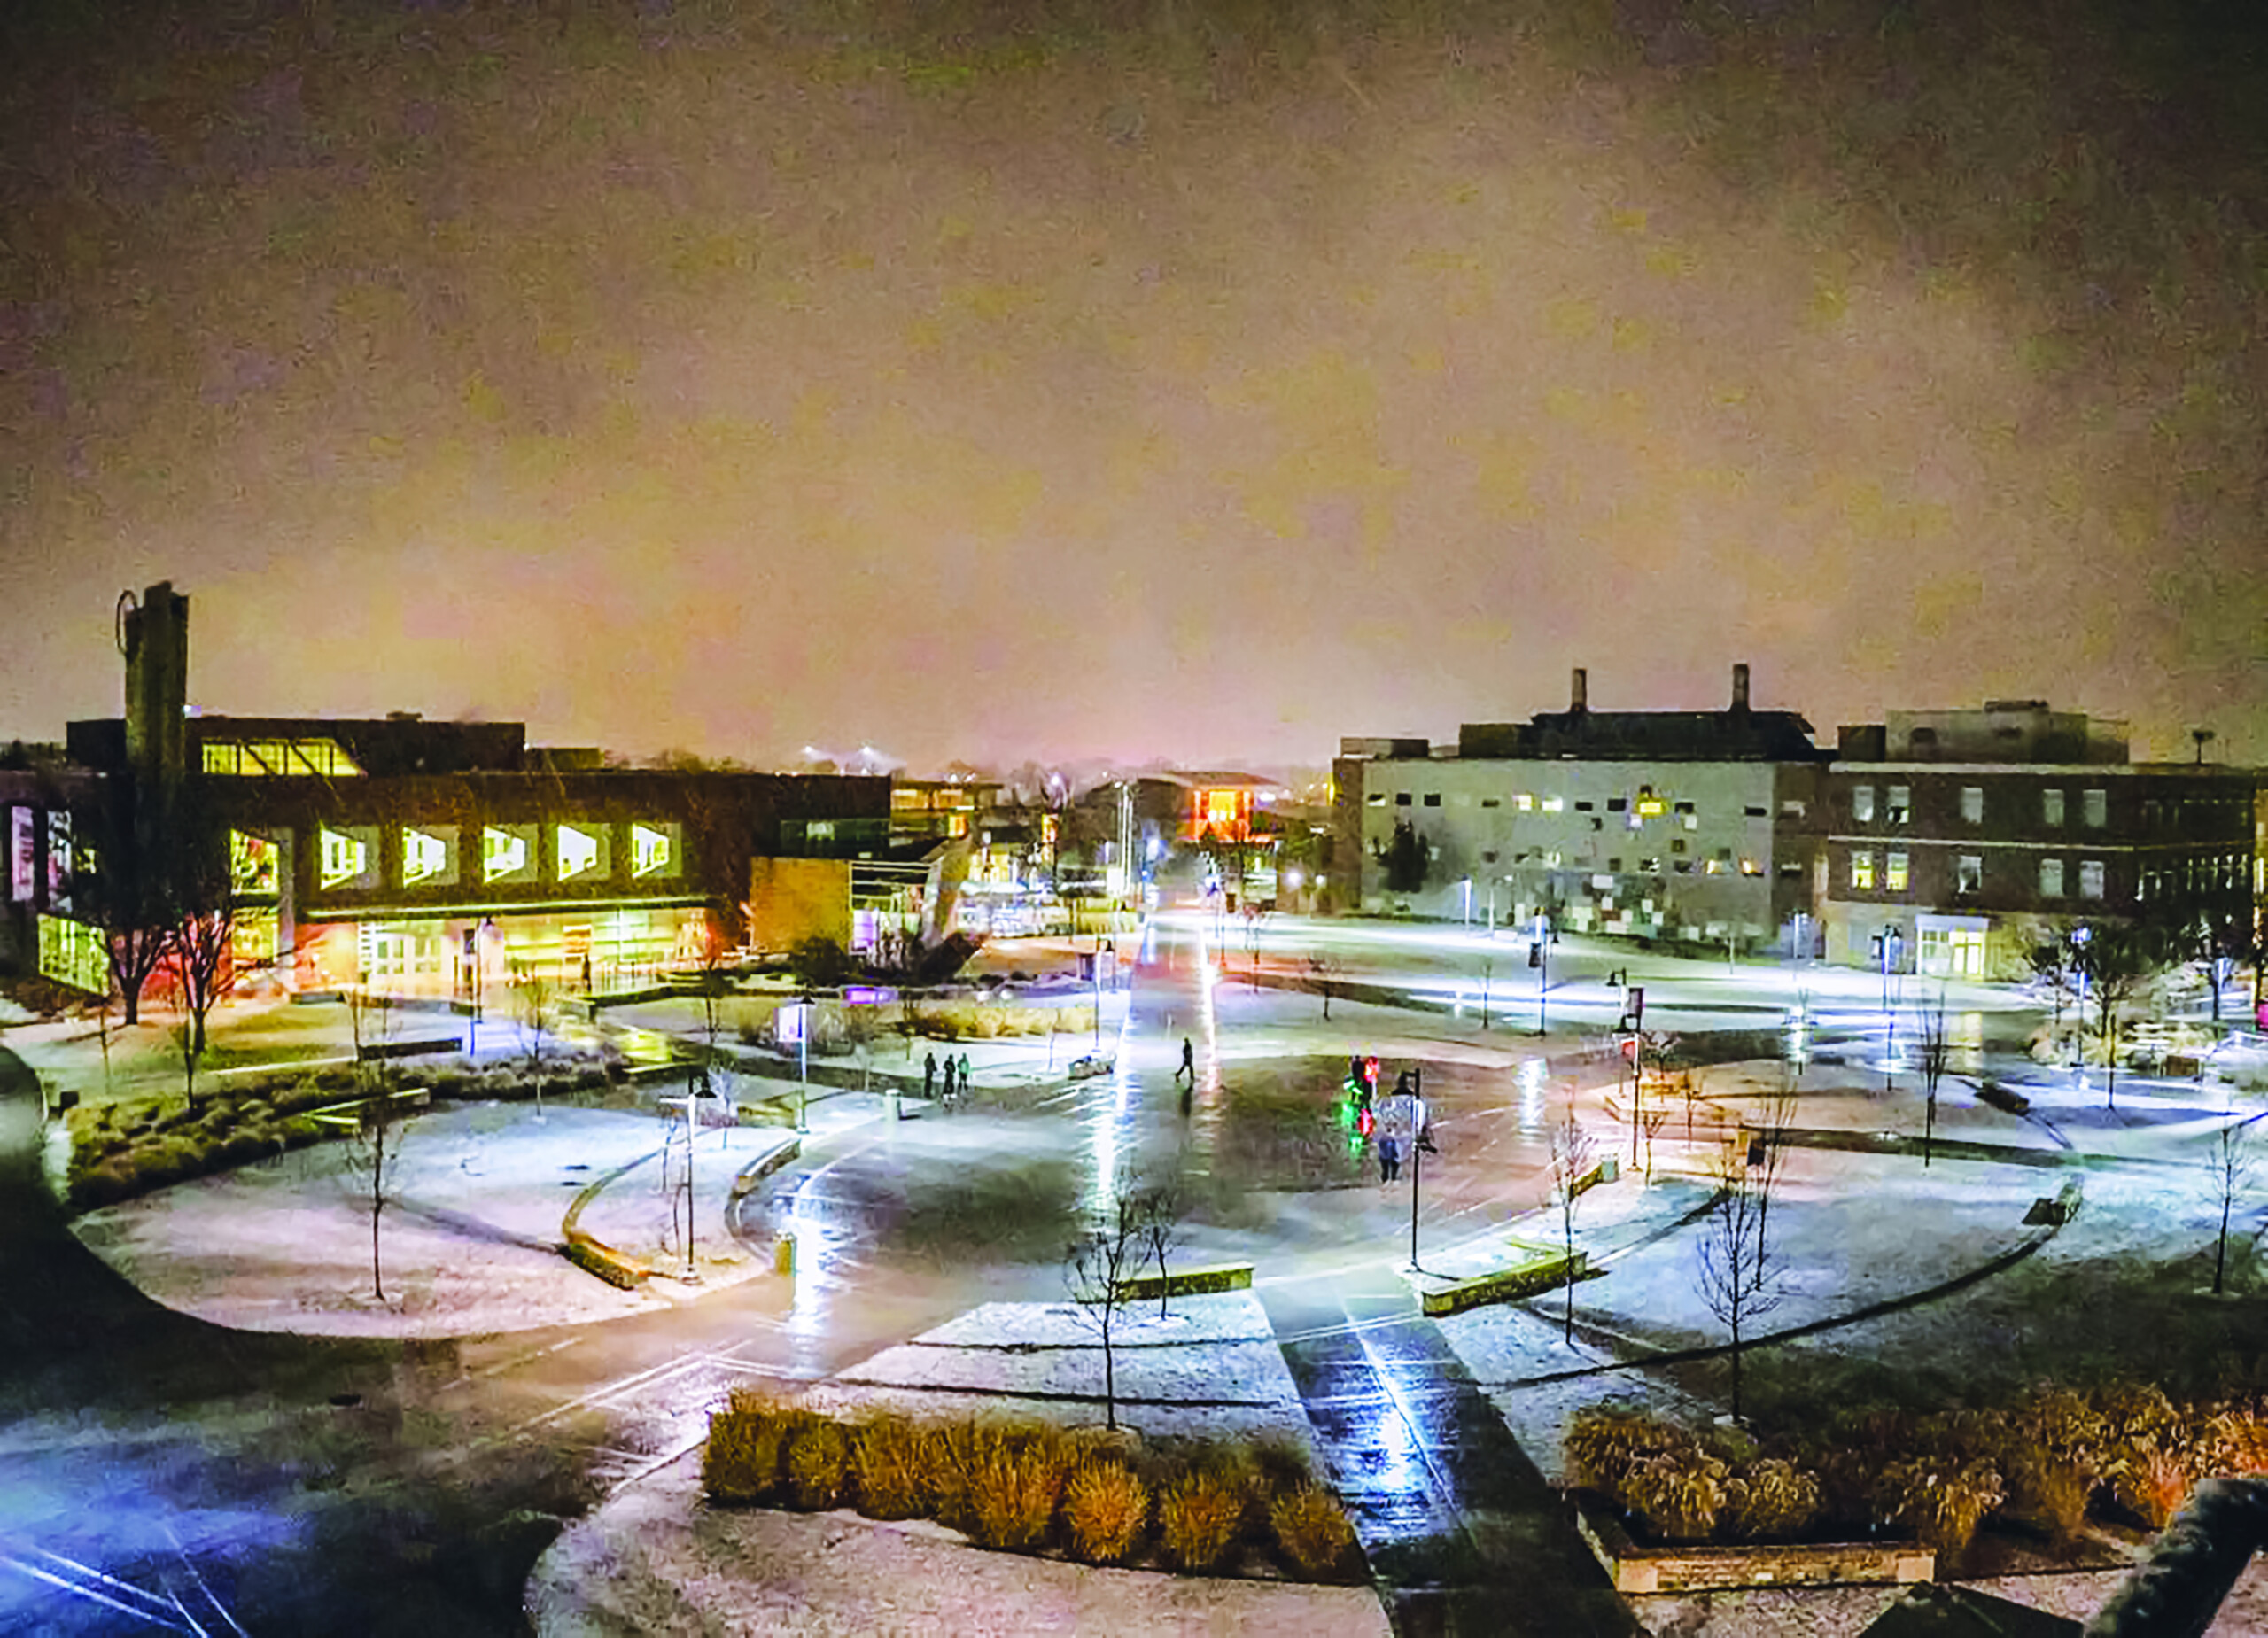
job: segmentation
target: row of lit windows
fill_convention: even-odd
[[[2060,858],[2044,858],[2038,862],[2038,891],[2042,898],[2059,898],[2067,895],[2067,861]],[[1909,855],[1901,850],[1884,854],[1879,886],[1885,892],[1900,893],[1909,890]],[[2078,897],[2098,900],[2106,895],[2107,873],[2103,860],[2086,859],[2079,861],[2077,881]],[[1850,886],[1853,890],[1874,891],[1877,886],[1876,858],[1872,850],[1854,850],[1850,856]],[[1984,860],[1980,856],[1959,856],[1955,862],[1955,892],[1971,896],[1983,890]]]
[[[1643,787],[1635,797],[1615,796],[1604,799],[1604,812],[1625,815],[1628,829],[1638,829],[1648,818],[1669,817],[1685,830],[1698,829],[1699,817],[1695,802],[1670,802]],[[1493,796],[1480,797],[1478,804],[1483,810],[1501,809],[1508,801],[1512,811],[1559,814],[1569,808],[1567,799],[1560,796],[1536,796],[1530,793],[1513,793],[1508,798]],[[1443,803],[1441,792],[1416,793],[1408,791],[1369,793],[1365,800],[1368,806],[1383,807],[1390,801],[1397,807],[1440,808]],[[1806,804],[1791,798],[1780,804],[1783,818],[1803,819]],[[1584,813],[1598,812],[1602,803],[1595,799],[1576,799],[1572,805],[1574,811]],[[1761,805],[1745,805],[1743,815],[1749,819],[1770,818],[1769,809]],[[1472,799],[1459,796],[1456,805],[1465,805]]]
[[[285,740],[207,741],[202,744],[202,771],[207,774],[231,776],[360,776],[363,771],[340,746],[328,738]]]
[[[1911,823],[1911,787],[1905,785],[1885,786],[1880,821],[1894,827]],[[2067,821],[2067,792],[2060,788],[2040,789],[2039,821],[2047,827],[2062,827]],[[2108,823],[2107,789],[2091,788],[2081,791],[2081,824],[2087,828],[2103,828]],[[1959,801],[1960,820],[1971,826],[1984,823],[1986,795],[1982,786],[1961,787]],[[1854,823],[1872,824],[1877,819],[1876,790],[1869,784],[1852,788],[1852,813]]]
[[[400,831],[400,888],[453,887],[467,881],[501,886],[538,882],[548,829],[552,881],[561,884],[612,879],[618,846],[633,880],[670,880],[681,874],[682,828],[673,821],[652,821],[618,827],[603,824],[507,825],[481,827],[478,832],[478,862],[476,868],[460,858],[473,838],[452,825],[403,827]],[[365,891],[383,887],[380,826],[322,826],[316,833],[316,881],[325,891]],[[255,833],[231,831],[231,870],[236,892],[248,896],[273,896],[279,891],[281,849],[272,838]]]

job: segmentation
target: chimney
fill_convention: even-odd
[[[1573,668],[1572,684],[1571,712],[1581,713],[1587,710],[1587,671],[1583,668]]]
[[[178,782],[186,766],[185,703],[188,670],[188,597],[175,593],[169,581],[148,587],[136,602],[130,594],[121,596],[118,607],[120,647],[125,657],[125,716],[128,758],[134,772],[153,786],[170,791]]]
[[[1743,662],[1733,666],[1733,686],[1732,710],[1736,712],[1747,712],[1750,708],[1750,667]]]

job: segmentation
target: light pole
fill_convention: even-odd
[[[1410,1135],[1409,1143],[1412,1185],[1410,1228],[1410,1266],[1413,1271],[1418,1269],[1418,1229],[1422,1149],[1419,1139],[1425,1130],[1425,1106],[1422,1095],[1422,1066],[1413,1066],[1411,1072],[1411,1095],[1410,1100]]]
[[[1462,925],[1469,930],[1470,926],[1473,884],[1471,877],[1467,876],[1460,883],[1463,897]]]

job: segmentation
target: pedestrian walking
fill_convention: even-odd
[[[1192,1087],[1194,1080],[1193,1044],[1185,1036],[1182,1045],[1180,1066],[1176,1072],[1175,1077],[1178,1082],[1184,1075],[1187,1075]]]
[[[924,1099],[934,1098],[937,1068],[936,1054],[932,1051],[925,1057],[924,1072]]]
[[[1377,1142],[1382,1184],[1395,1181],[1398,1176],[1400,1160],[1400,1141],[1393,1133],[1382,1133]]]
[[[956,1095],[956,1063],[953,1055],[949,1052],[944,1060],[943,1101],[950,1106]]]
[[[972,1083],[971,1062],[965,1050],[959,1057],[959,1084],[961,1095],[968,1095]]]

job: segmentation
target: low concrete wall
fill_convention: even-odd
[[[578,1192],[562,1221],[563,1253],[570,1261],[622,1290],[633,1289],[650,1277],[653,1270],[648,1264],[597,1239],[576,1226],[584,1209],[609,1185],[661,1152],[656,1151],[615,1169],[593,1181]]]
[[[1251,1288],[1254,1266],[1249,1262],[1200,1267],[1171,1272],[1163,1279],[1153,1275],[1123,1282],[1124,1293],[1129,1300],[1188,1295],[1205,1295]]]
[[[765,1177],[798,1159],[801,1152],[800,1138],[792,1139],[742,1167],[734,1178],[730,1192],[731,1199],[737,1200],[744,1197]]]
[[[1629,1595],[1767,1587],[1911,1583],[1933,1578],[1934,1551],[1915,1543],[1843,1543],[1817,1545],[1684,1545],[1648,1548],[1635,1544],[1599,1499],[1580,1493],[1575,1499],[1577,1528],[1619,1592]]]
[[[1578,1250],[1571,1259],[1564,1251],[1534,1256],[1503,1269],[1420,1292],[1422,1311],[1429,1316],[1451,1315],[1483,1305],[1522,1299],[1588,1276],[1588,1253]]]

